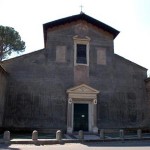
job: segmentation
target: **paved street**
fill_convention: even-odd
[[[62,145],[56,144],[58,145],[41,145],[37,146],[33,145],[19,145],[21,144],[7,146],[3,145],[0,145],[0,150],[90,150],[124,150],[150,150],[150,140],[148,141],[126,141],[122,143],[123,142],[106,142],[96,143],[98,142],[92,143],[86,143],[82,144],[78,143],[70,143]]]

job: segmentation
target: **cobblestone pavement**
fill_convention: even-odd
[[[122,141],[114,142],[105,142],[97,143],[99,142],[89,143],[82,143],[84,144],[78,143],[70,143],[62,145],[58,144],[54,145],[26,145],[16,144],[5,146],[7,145],[0,145],[0,150],[90,150],[124,150],[150,150],[150,140],[145,140],[147,141],[130,141],[120,142]]]

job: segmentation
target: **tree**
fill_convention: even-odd
[[[14,30],[14,28],[6,26],[1,26],[0,24],[0,61],[5,58],[9,55],[11,55],[12,52],[18,52],[16,53],[23,52],[25,49],[25,42],[21,40],[21,38],[18,32]]]

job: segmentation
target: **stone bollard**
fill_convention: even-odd
[[[37,141],[38,139],[38,131],[34,130],[32,133],[32,139],[33,141]]]
[[[120,130],[120,137],[123,141],[124,139],[124,130]]]
[[[79,132],[79,139],[82,140],[84,139],[84,133],[81,129]]]
[[[100,132],[100,139],[104,140],[105,136],[104,131],[104,129],[101,129]]]
[[[56,140],[61,141],[62,139],[62,134],[61,130],[58,130],[56,133]]]
[[[9,142],[10,140],[10,131],[5,131],[4,134],[3,138],[5,142]]]
[[[137,130],[137,135],[140,140],[142,137],[142,130],[140,129]]]

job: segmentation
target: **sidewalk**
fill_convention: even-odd
[[[31,138],[31,135],[20,136],[12,138],[11,138],[10,142],[7,142],[0,138],[0,144],[5,144],[3,143],[10,144],[41,144],[45,145],[46,144],[58,144],[69,143],[73,143],[90,142],[100,142],[119,141],[136,140],[150,140],[150,133],[144,133],[146,134],[142,134],[142,138],[138,138],[136,134],[126,134],[123,139],[119,137],[119,134],[106,134],[104,139],[100,139],[100,137],[97,133],[97,135],[91,134],[85,134],[83,140],[79,139],[79,136],[76,134],[69,135],[65,133],[61,141],[56,140],[53,134],[53,136],[47,134],[47,137],[46,135],[44,139],[44,134],[43,136],[39,136],[39,139],[35,141],[34,142]]]

